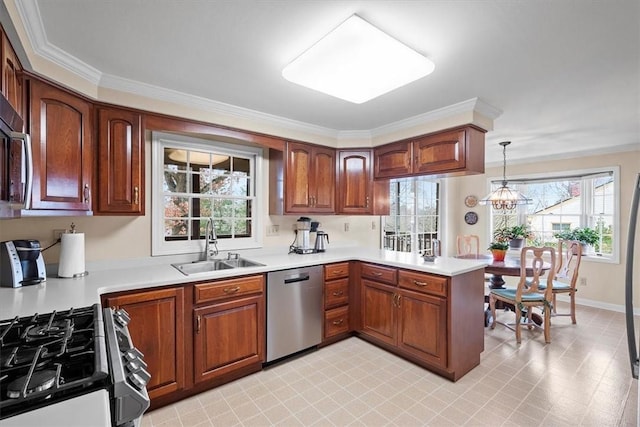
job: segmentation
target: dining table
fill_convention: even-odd
[[[504,289],[505,280],[502,276],[508,276],[519,277],[521,274],[521,262],[520,257],[507,256],[501,261],[494,260],[493,256],[488,254],[467,254],[454,256],[455,258],[466,259],[474,259],[485,262],[485,273],[490,274],[489,284],[489,289]],[[501,309],[507,309],[514,310],[514,306],[497,301],[496,308]],[[531,317],[537,325],[542,324],[542,317],[535,313]],[[532,266],[526,266],[526,277],[533,277],[534,271]],[[490,309],[485,310],[485,326],[488,326],[490,315]],[[541,268],[544,273],[552,267],[548,262],[544,262]],[[489,296],[485,295],[485,303],[488,303]]]

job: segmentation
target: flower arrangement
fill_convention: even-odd
[[[492,251],[495,250],[507,250],[509,246],[507,242],[503,241],[495,241],[490,243],[489,247],[487,249]]]

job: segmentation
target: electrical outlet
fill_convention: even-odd
[[[587,286],[587,278],[585,277],[580,277],[579,281],[579,285],[582,286]]]
[[[277,236],[279,233],[279,225],[270,225],[266,227],[266,235],[269,236]]]
[[[345,223],[344,224],[344,231],[347,232],[349,231],[349,223],[347,222]]]
[[[53,232],[53,241],[55,242],[62,238],[60,236],[66,232],[66,230],[58,229],[54,229]]]

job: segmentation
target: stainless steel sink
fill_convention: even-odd
[[[197,274],[208,273],[216,271],[223,270],[246,267],[263,266],[264,264],[259,263],[243,258],[238,258],[236,259],[223,259],[217,260],[197,261],[184,263],[170,264],[175,268],[186,276]]]
[[[261,266],[265,265],[257,262],[242,258],[236,258],[238,259],[233,259],[223,260],[222,262],[228,265],[233,266],[233,268],[252,267],[257,266]]]

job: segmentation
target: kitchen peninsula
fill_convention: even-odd
[[[169,301],[173,314],[158,316],[170,320],[171,332],[165,337],[151,337],[140,344],[152,371],[159,368],[153,362],[158,352],[148,346],[171,335],[172,353],[175,360],[168,372],[152,372],[152,378],[167,377],[162,382],[148,387],[153,407],[160,406],[262,369],[265,342],[264,307],[265,294],[263,285],[267,272],[322,264],[325,268],[325,325],[323,346],[354,334],[420,365],[455,382],[479,363],[484,346],[483,315],[484,264],[477,261],[442,257],[427,263],[419,255],[358,247],[342,247],[320,254],[300,255],[261,250],[250,251],[244,256],[264,266],[220,270],[210,273],[185,276],[169,264],[183,259],[151,258],[121,263],[117,267],[108,263],[88,265],[89,275],[75,279],[59,279],[52,273],[44,284],[14,289],[0,288],[0,311],[5,318],[86,306],[101,302],[111,306],[126,307],[130,301],[154,302],[143,297],[160,292],[160,301]],[[200,327],[199,314],[210,307],[227,305],[234,312],[253,313],[249,323],[257,325],[249,353],[251,362],[240,367],[237,356],[233,362],[204,371],[197,367],[206,363],[199,359],[196,335]],[[348,297],[340,307],[327,306],[327,288],[334,282],[326,273],[337,271],[333,266],[348,266],[345,274]],[[134,332],[137,324],[144,323],[147,336],[154,333],[153,319],[145,317],[142,323],[134,313],[129,327]],[[333,333],[329,332],[336,312],[347,316],[339,321],[341,329]],[[232,295],[224,295],[220,285],[234,281]],[[205,336],[210,339],[207,323],[203,320]],[[237,308],[238,301],[245,302],[244,309]],[[209,375],[220,368],[221,375]],[[192,353],[195,360],[188,360]]]

